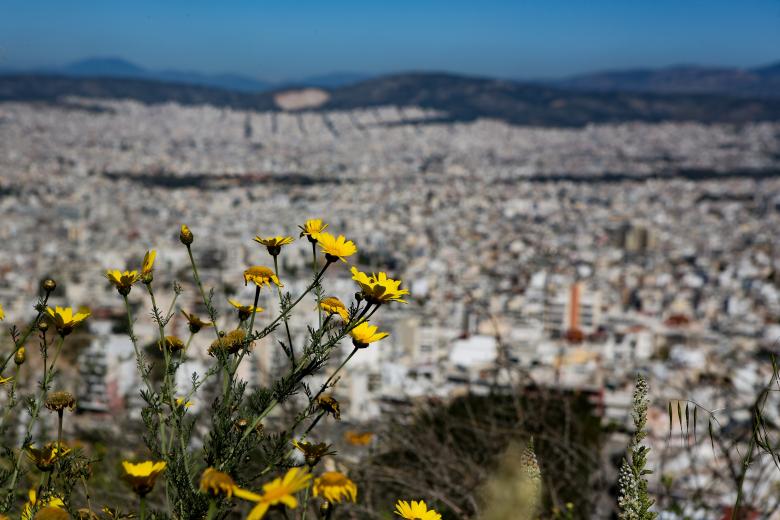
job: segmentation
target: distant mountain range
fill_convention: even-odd
[[[283,82],[264,81],[240,74],[206,74],[194,71],[180,70],[156,70],[146,69],[126,60],[116,57],[96,57],[82,60],[60,67],[52,67],[29,70],[0,70],[0,76],[24,74],[45,75],[55,75],[69,77],[112,78],[126,78],[187,84],[220,88],[240,92],[256,93],[280,88],[286,85],[301,85],[328,88],[338,87],[367,79],[368,75],[349,72],[339,72],[290,80]]]
[[[567,89],[606,92],[620,91],[668,94],[725,94],[746,97],[780,97],[780,62],[766,66],[753,68],[708,67],[692,65],[682,65],[670,67],[604,71],[550,80],[522,80],[527,82]],[[178,70],[150,70],[118,57],[92,57],[63,66],[28,70],[0,69],[0,75],[39,75],[98,78],[127,78],[213,87],[240,92],[255,93],[282,89],[294,86],[332,89],[352,85],[372,79],[377,76],[356,72],[335,72],[327,74],[273,82],[238,74],[206,74],[194,71]]]
[[[417,106],[442,112],[442,121],[469,121],[479,118],[494,118],[514,124],[545,126],[581,126],[590,123],[637,121],[687,121],[741,123],[753,121],[780,121],[780,97],[755,98],[717,94],[662,94],[643,92],[623,92],[591,91],[538,84],[437,73],[411,73],[382,76],[350,85],[321,89],[315,98],[321,100],[309,109],[323,110],[368,108],[382,106]],[[214,106],[259,111],[280,110],[279,98],[290,89],[281,89],[269,92],[250,93],[205,86],[125,77],[83,77],[59,75],[26,74],[0,76],[0,101],[30,101],[67,104],[66,97],[71,96],[98,99],[131,99],[150,104],[172,102],[188,105],[210,104]]]
[[[749,97],[780,97],[780,62],[771,65],[750,69],[691,66],[679,66],[655,69],[642,69],[607,71],[581,75],[550,82],[550,84],[565,88],[593,91],[621,91],[667,93],[696,93],[725,94]]]

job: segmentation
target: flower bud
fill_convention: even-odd
[[[183,224],[182,223],[179,237],[181,242],[185,245],[188,246],[192,244],[194,240],[194,237],[187,225]]]
[[[26,357],[25,352],[25,347],[20,347],[16,352],[14,356],[14,361],[17,366],[22,365],[25,361]]]
[[[50,279],[45,279],[42,283],[42,288],[48,293],[49,293],[55,290],[57,284],[54,280],[49,278]]]
[[[49,323],[46,321],[41,320],[41,321],[38,322],[38,328],[41,332],[45,332],[47,331],[49,327]]]

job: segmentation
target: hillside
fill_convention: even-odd
[[[719,67],[681,66],[653,69],[641,69],[606,71],[580,75],[551,83],[562,88],[594,91],[621,91],[667,93],[698,93],[721,94],[749,97],[780,97],[780,62],[767,66],[750,69]]]
[[[429,108],[445,113],[448,121],[467,121],[479,118],[493,118],[521,125],[552,126],[581,126],[591,122],[654,121],[689,121],[739,123],[764,120],[780,120],[780,98],[748,98],[732,96],[689,94],[659,94],[636,92],[596,92],[565,89],[527,83],[435,73],[411,73],[379,77],[352,85],[324,90],[326,101],[318,106],[318,110],[342,110],[391,105]],[[274,98],[283,91],[253,94],[210,87],[127,78],[87,78],[46,75],[0,75],[0,101],[30,101],[60,103],[68,96],[102,99],[131,99],[150,104],[174,102],[186,105],[210,104],[215,106],[258,111],[280,110]]]

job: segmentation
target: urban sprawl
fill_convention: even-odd
[[[414,107],[387,107],[345,112],[258,113],[171,104],[148,106],[136,102],[74,99],[63,105],[0,103],[0,300],[9,323],[31,319],[40,280],[50,276],[59,282],[53,304],[90,307],[91,343],[82,353],[82,377],[70,379],[84,417],[137,412],[139,383],[130,341],[115,325],[126,317],[122,301],[104,277],[105,269],[139,268],[145,250],[157,250],[155,282],[164,309],[171,300],[174,280],[184,288],[176,307],[205,315],[199,294],[192,281],[186,249],[178,243],[179,225],[187,223],[197,238],[193,247],[224,324],[236,320],[230,297],[250,305],[255,289],[243,286],[242,273],[247,266],[272,262],[265,248],[252,241],[253,236],[298,235],[298,225],[318,217],[356,243],[360,252],[351,259],[362,271],[385,271],[411,291],[407,304],[385,308],[378,323],[391,337],[356,354],[335,388],[346,424],[365,429],[394,407],[518,384],[588,393],[604,423],[628,424],[635,374],[646,373],[650,383],[651,489],[662,495],[664,477],[673,476],[677,496],[701,488],[715,503],[733,503],[734,489],[725,478],[728,462],[705,433],[711,421],[717,434],[751,427],[751,405],[773,375],[769,355],[777,350],[780,333],[780,124],[760,123],[739,126],[678,123],[594,125],[573,129],[516,127],[498,121],[442,122],[442,114]],[[304,238],[284,248],[280,260],[284,288],[297,295],[312,281],[311,246]],[[256,343],[245,373],[251,385],[261,385],[289,362],[271,335]],[[750,503],[774,504],[780,472],[757,469],[748,473]],[[179,386],[186,393],[192,372],[204,373],[213,331],[196,335]],[[326,294],[353,302],[356,287],[345,264],[330,267],[324,281]],[[148,317],[149,305],[140,290],[131,293],[130,300],[143,308],[134,331],[146,344],[155,340],[156,326]],[[314,307],[312,300],[290,321],[295,344],[304,344]],[[700,404],[698,435],[677,421],[677,406]],[[263,291],[258,326],[278,314],[276,293]],[[172,332],[187,337],[187,321],[180,315],[171,321]],[[774,395],[764,413],[780,422],[780,408]],[[626,436],[615,433],[612,450],[625,449]],[[334,368],[352,348],[346,343]],[[669,402],[675,411],[670,431]]]

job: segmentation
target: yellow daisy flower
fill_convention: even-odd
[[[126,296],[130,291],[132,286],[140,280],[140,276],[136,270],[122,272],[118,270],[108,270],[106,273],[106,277],[116,288],[120,295]]]
[[[49,442],[40,448],[36,448],[32,445],[29,445],[24,448],[26,456],[41,472],[48,472],[54,470],[54,464],[58,458],[62,457],[72,451],[60,442],[59,447],[56,442]]]
[[[403,303],[407,303],[401,297],[410,293],[405,289],[400,289],[401,281],[388,278],[385,272],[369,275],[353,267],[351,268],[352,278],[360,287],[364,298],[370,303],[376,304],[380,304],[392,301],[397,301]]]
[[[308,219],[303,226],[299,226],[301,230],[300,238],[306,236],[309,241],[316,244],[320,233],[324,232],[328,225],[323,223],[321,219]]]
[[[142,277],[146,277],[152,273],[154,263],[156,256],[156,250],[148,250],[145,254],[142,265],[141,273]]]
[[[37,494],[35,489],[30,489],[28,493],[28,500],[23,509],[21,515],[21,520],[32,520],[32,511],[37,502]],[[64,506],[64,502],[58,497],[51,497],[43,504],[43,507],[48,507],[61,508]]]
[[[335,451],[331,451],[331,446],[325,443],[314,444],[309,442],[292,440],[292,445],[303,454],[307,465],[311,467],[315,466],[322,458],[328,455],[332,455],[336,453]]]
[[[374,434],[371,432],[356,432],[351,430],[344,433],[344,437],[345,441],[349,444],[356,446],[366,446],[370,444]]]
[[[199,488],[201,492],[217,496],[221,495],[230,498],[233,496],[247,500],[256,502],[262,499],[262,496],[247,490],[245,490],[236,485],[233,479],[227,473],[221,472],[212,467],[208,467],[203,473],[201,477]]]
[[[13,379],[12,375],[6,378],[0,376],[0,386],[4,385],[12,381]]]
[[[247,520],[261,520],[271,505],[282,504],[292,509],[297,508],[298,502],[294,494],[308,486],[312,477],[308,471],[298,468],[292,468],[287,471],[284,477],[277,478],[270,482],[263,485],[263,493],[259,498],[258,503],[249,513]]]
[[[127,461],[122,462],[124,473],[123,478],[131,487],[134,492],[142,497],[153,490],[156,480],[159,475],[166,467],[166,461],[147,461],[139,463],[134,463]]]
[[[57,306],[55,308],[47,307],[46,311],[49,316],[53,319],[55,327],[60,335],[63,337],[71,333],[75,327],[90,316],[90,312],[87,310],[80,310],[74,314],[73,309],[69,307],[65,308]]]
[[[252,313],[264,312],[264,309],[260,307],[256,307],[253,305],[244,305],[234,299],[228,299],[228,302],[238,310],[239,321],[244,321],[248,319]]]
[[[157,345],[160,351],[162,352],[164,347],[166,349],[172,353],[181,351],[185,349],[185,344],[179,337],[172,335],[168,335],[170,336],[165,336],[164,341],[158,340]]]
[[[335,297],[326,297],[320,303],[320,308],[326,313],[330,315],[335,314],[339,315],[345,322],[349,321],[349,313],[347,308],[341,300]]]
[[[280,252],[282,246],[292,243],[294,241],[293,237],[287,236],[278,236],[265,238],[258,236],[254,237],[254,241],[259,243],[267,247],[268,252],[273,256],[277,256]]]
[[[203,328],[213,326],[213,323],[201,320],[197,315],[188,313],[181,309],[182,314],[184,315],[188,322],[188,327],[190,332],[194,334],[198,332]]]
[[[184,398],[177,397],[179,398],[175,398],[175,402],[176,406],[182,407],[186,409],[190,408],[193,404],[192,401],[186,401],[185,403]]]
[[[263,285],[270,287],[271,281],[279,287],[283,287],[273,270],[264,266],[253,266],[244,271],[244,275],[245,285],[247,285],[250,281],[254,283],[259,287]]]
[[[441,515],[432,509],[428,509],[424,501],[413,501],[409,502],[402,500],[398,500],[395,513],[405,519],[412,520],[441,520]]]
[[[324,253],[327,261],[332,262],[339,260],[346,262],[346,257],[351,256],[357,252],[357,248],[352,241],[347,241],[343,235],[336,237],[326,232],[322,232],[317,235],[317,240]]]
[[[390,335],[386,332],[377,332],[378,327],[373,325],[369,325],[367,321],[363,321],[349,332],[353,339],[353,345],[357,348],[366,348],[371,343],[376,342]]]
[[[219,351],[223,351],[229,354],[237,354],[243,346],[246,339],[246,332],[240,328],[229,332],[222,337],[214,340],[211,344],[208,350],[208,354],[214,356]],[[251,343],[248,348],[251,348]]]
[[[314,480],[313,489],[313,497],[321,496],[330,503],[336,503],[341,502],[342,498],[355,502],[357,495],[357,487],[355,483],[344,474],[336,471],[324,473]]]

